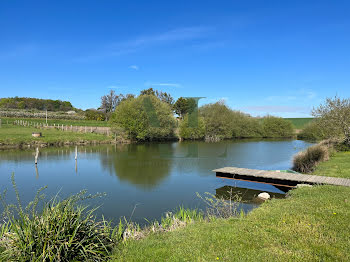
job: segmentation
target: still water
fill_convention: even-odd
[[[159,219],[164,212],[173,210],[180,205],[193,208],[203,208],[203,202],[196,196],[196,192],[201,194],[208,192],[219,196],[224,194],[233,187],[234,192],[240,194],[244,201],[243,208],[247,211],[259,205],[253,201],[255,195],[263,191],[271,192],[274,197],[283,197],[283,192],[270,185],[216,178],[213,169],[228,166],[271,170],[280,169],[290,169],[292,156],[299,151],[309,146],[307,142],[295,140],[240,140],[215,143],[193,142],[152,143],[144,144],[92,146],[78,147],[78,160],[75,161],[75,147],[47,148],[41,150],[36,170],[34,163],[35,149],[21,150],[8,150],[0,151],[0,190],[8,189],[7,200],[12,203],[15,199],[11,183],[11,174],[14,173],[21,198],[25,204],[33,199],[37,190],[41,187],[48,186],[45,193],[49,199],[58,193],[63,197],[76,193],[83,189],[87,189],[89,193],[105,192],[106,196],[102,198],[91,200],[89,204],[93,206],[100,205],[96,215],[104,215],[107,219],[116,220],[123,216],[134,221],[141,223],[145,223],[145,218],[149,220]]]

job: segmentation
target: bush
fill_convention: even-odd
[[[228,108],[225,104],[221,102],[216,102],[218,103],[204,105],[200,109],[200,116],[204,117],[205,127],[205,135],[209,137],[218,137],[219,139],[223,139],[232,138],[233,123],[232,110]]]
[[[329,158],[329,150],[327,146],[321,145],[317,144],[319,145],[315,145],[308,148],[304,151],[298,153],[294,156],[293,163],[293,170],[298,172],[305,173],[309,173],[313,171],[318,164],[319,163],[323,161],[327,161]]]
[[[337,96],[333,98],[327,98],[324,104],[322,104],[317,108],[312,111],[312,115],[317,119],[318,124],[323,130],[327,130],[328,134],[334,137],[339,137],[344,138],[344,142],[350,146],[350,98],[345,99],[341,99]]]
[[[58,201],[56,197],[44,205],[41,212],[37,212],[36,208],[42,198],[41,191],[39,190],[34,200],[24,210],[22,208],[13,176],[13,186],[16,192],[18,202],[17,206],[9,206],[4,203],[4,195],[0,196],[5,208],[6,222],[1,229],[2,239],[0,242],[0,247],[6,249],[0,255],[1,261],[104,261],[115,243],[114,233],[109,223],[103,222],[96,222],[92,215],[94,210],[86,212],[86,208],[77,205],[77,202],[85,199],[85,191],[61,201]]]
[[[85,112],[85,116],[86,120],[90,120],[105,121],[106,119],[106,114],[100,111],[94,110],[86,110]]]
[[[147,141],[156,140],[171,139],[175,138],[174,132],[175,126],[175,120],[170,106],[166,103],[159,100],[156,96],[150,95],[142,95],[136,98],[132,98],[125,100],[118,105],[111,119],[111,126],[121,128],[128,134],[129,139],[142,141],[149,140]]]
[[[307,124],[304,128],[298,135],[298,139],[301,139],[313,141],[317,141],[325,139],[333,138],[342,137],[342,134],[340,132],[336,133],[325,126],[320,125],[320,123],[318,119],[316,119],[311,122]]]
[[[232,134],[233,138],[258,138],[263,137],[263,131],[262,126],[259,120],[241,112],[237,111],[233,111],[232,113],[233,123],[233,127]]]
[[[294,128],[292,122],[279,117],[267,116],[269,117],[264,117],[262,121],[262,126],[264,133],[264,137],[270,138],[274,138],[278,137],[279,138],[283,138],[292,137],[294,133]]]
[[[192,140],[203,139],[205,135],[205,128],[204,119],[201,117],[198,118],[198,125],[197,127],[193,127],[189,126],[189,122],[188,124],[189,118],[187,114],[181,122],[180,121],[179,132],[179,136],[184,139],[187,140]]]

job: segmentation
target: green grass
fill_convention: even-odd
[[[53,119],[48,119],[48,124],[51,125],[55,124],[58,125],[66,125],[71,126],[69,125],[78,126],[86,126],[103,127],[108,126],[108,122],[106,121],[86,120],[73,120]],[[2,121],[2,123],[12,123],[16,120],[21,120],[30,122],[41,123],[46,123],[46,120],[41,118],[12,118],[0,117]]]
[[[312,118],[284,118],[287,120],[291,121],[295,128],[297,129],[301,129],[305,127],[305,125],[306,125],[314,119]]]
[[[330,161],[328,161],[324,162],[319,165],[314,173],[316,175],[335,177],[350,178],[350,152],[339,152],[332,156],[332,157]]]
[[[348,223],[350,219],[350,188],[333,186],[315,186],[311,188],[301,188],[293,190],[287,199],[274,199],[265,203],[260,207],[254,210],[245,217],[233,219],[220,219],[209,222],[200,222],[189,225],[176,231],[159,234],[153,234],[146,238],[138,241],[131,240],[115,249],[113,261],[350,261],[350,243],[349,239],[350,231]],[[350,165],[345,163],[350,161],[350,153],[337,153],[330,161],[320,164],[316,172],[323,172],[328,175],[339,176],[344,176],[345,170],[349,175],[350,171]],[[336,165],[341,166],[344,173],[338,173]]]
[[[104,135],[92,133],[83,133],[64,131],[53,129],[38,129],[31,127],[16,126],[11,124],[3,124],[0,130],[0,144],[7,145],[32,144],[30,143],[48,143],[53,144],[69,142],[93,141],[100,142],[107,142],[113,139]],[[32,137],[32,132],[42,132],[42,137],[38,138]]]

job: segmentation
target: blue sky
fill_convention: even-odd
[[[0,97],[21,96],[69,100],[77,107],[85,109],[99,106],[100,98],[112,88],[118,93],[137,93],[141,90],[150,87],[169,92],[176,98],[183,96],[207,97],[200,102],[207,103],[224,99],[230,107],[256,115],[269,114],[286,117],[298,117],[309,116],[310,109],[330,96],[350,97],[350,15],[350,1],[300,1],[296,0],[270,1],[232,1],[112,1],[108,0],[100,1],[34,1],[1,0],[0,8]]]

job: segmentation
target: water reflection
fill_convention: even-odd
[[[158,219],[164,212],[175,209],[180,205],[195,208],[206,208],[196,195],[196,191],[201,194],[205,192],[225,196],[225,192],[232,189],[236,194],[240,193],[246,202],[243,206],[248,211],[257,205],[252,200],[254,196],[263,191],[284,193],[269,185],[222,179],[216,177],[213,169],[229,166],[271,170],[276,169],[290,169],[292,155],[311,144],[305,142],[293,140],[238,140],[236,141],[224,141],[217,143],[194,142],[168,143],[156,143],[124,145],[106,145],[77,147],[78,155],[75,161],[75,147],[47,148],[41,148],[37,168],[34,163],[35,149],[0,151],[0,190],[9,189],[8,197],[10,202],[16,201],[15,195],[11,193],[11,175],[13,171],[24,203],[33,199],[35,193],[40,187],[47,186],[46,194],[49,198],[60,192],[62,198],[86,188],[89,193],[106,192],[107,196],[92,203],[102,207],[97,211],[99,216],[103,214],[107,219],[118,219],[122,216],[129,217],[136,204],[137,206],[132,219],[138,222],[145,223],[144,217],[149,220]],[[275,198],[284,194],[273,194]]]
[[[214,195],[218,198],[221,198],[226,200],[230,200],[230,198],[238,196],[236,197],[240,198],[245,203],[257,203],[261,202],[256,199],[257,197],[262,191],[260,190],[245,188],[237,187],[226,185],[216,189],[216,194]],[[285,197],[285,194],[273,192],[269,192],[271,198],[275,198],[280,199]]]
[[[172,144],[168,143],[169,144],[161,144],[119,145],[115,147],[115,151],[111,154],[100,154],[100,159],[103,165],[114,171],[113,173],[123,182],[127,182],[141,188],[150,190],[159,184],[168,176],[169,176],[172,165],[172,161],[173,149]]]

